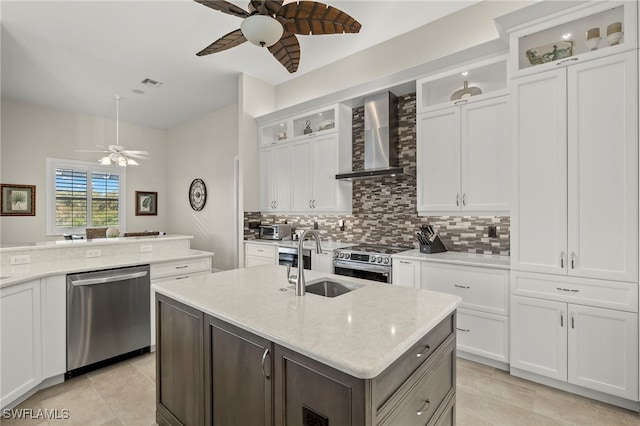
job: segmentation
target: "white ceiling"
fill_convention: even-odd
[[[299,36],[302,53],[299,71],[291,75],[266,50],[247,43],[227,51],[203,57],[194,55],[215,40],[240,26],[241,19],[203,6],[191,0],[65,1],[2,0],[0,4],[1,36],[1,85],[2,97],[115,119],[115,93],[123,96],[120,106],[120,120],[156,128],[169,128],[237,101],[237,74],[244,72],[273,85],[279,84],[428,23],[472,4],[479,0],[415,0],[411,1],[369,0],[323,0],[358,19],[363,27],[359,34],[320,36]],[[165,83],[161,88],[148,87],[140,83],[145,77]],[[234,4],[246,9],[249,0],[233,0]],[[133,89],[143,90],[145,94],[134,94]]]

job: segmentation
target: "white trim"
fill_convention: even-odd
[[[66,167],[78,170],[86,170],[88,174],[88,183],[90,179],[91,172],[110,172],[119,175],[119,209],[118,220],[120,229],[126,229],[126,168],[117,166],[105,166],[86,161],[70,160],[55,158],[46,158],[46,235],[51,236],[60,235],[64,233],[84,234],[86,228],[71,228],[62,230],[55,227],[55,168]],[[91,218],[91,203],[88,203],[87,210],[88,208],[87,217]]]

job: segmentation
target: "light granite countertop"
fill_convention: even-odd
[[[400,259],[426,261],[438,263],[454,264],[466,266],[489,267],[499,269],[510,269],[510,257],[508,256],[467,253],[446,251],[448,252],[431,254],[421,253],[418,248],[393,255],[392,259]]]
[[[0,265],[0,288],[6,287],[35,279],[39,279],[44,277],[72,273],[137,265],[157,263],[214,256],[215,253],[191,249],[183,249],[169,253],[140,253],[135,255],[129,254],[121,256],[109,256],[93,258],[79,258],[46,262],[41,262],[18,265],[12,265],[4,264]]]
[[[376,377],[443,319],[457,308],[461,300],[458,296],[373,282],[311,271],[304,272],[308,284],[315,279],[328,276],[338,281],[345,281],[361,285],[358,289],[334,298],[328,298],[308,293],[304,297],[295,296],[293,288],[286,280],[286,267],[277,265],[262,265],[256,267],[240,269],[193,277],[177,282],[161,282],[151,286],[155,291],[339,370],[358,378],[366,379]]]
[[[244,243],[260,244],[265,245],[276,246],[289,247],[293,247],[297,248],[299,242],[292,240],[263,240],[258,239],[254,240],[245,240]],[[329,251],[354,245],[353,243],[349,243],[329,241],[321,241],[321,247],[323,251]],[[306,249],[315,249],[316,245],[315,240],[305,240],[303,246]]]

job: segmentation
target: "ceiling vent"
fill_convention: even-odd
[[[161,87],[163,84],[164,83],[148,78],[146,78],[140,82],[143,84],[152,87],[157,88]]]

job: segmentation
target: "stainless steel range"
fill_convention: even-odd
[[[391,255],[412,249],[412,247],[396,247],[362,244],[334,250],[334,274],[366,279],[392,284],[392,262]]]

